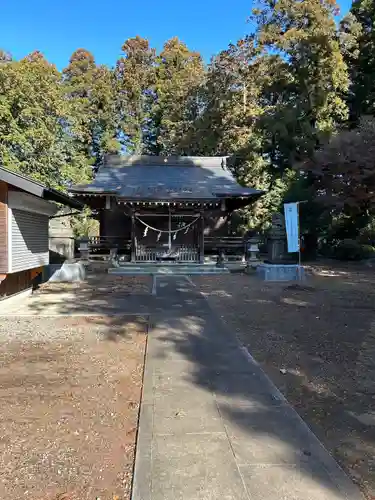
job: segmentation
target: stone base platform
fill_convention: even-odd
[[[86,277],[86,270],[85,265],[81,262],[65,262],[62,264],[51,264],[44,267],[42,277],[43,282],[49,281],[58,282],[75,282],[84,281]]]
[[[113,267],[108,270],[108,274],[119,275],[128,275],[132,276],[137,275],[153,275],[157,274],[164,275],[208,275],[227,274],[231,271],[226,267],[219,268],[214,264],[195,264],[183,263],[179,264],[175,263],[128,263],[126,264],[122,264],[118,267]]]
[[[292,281],[305,280],[306,276],[305,269],[297,264],[260,264],[257,268],[257,275],[265,281]]]

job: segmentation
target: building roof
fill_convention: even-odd
[[[37,197],[50,201],[63,204],[72,208],[80,209],[84,207],[80,202],[71,197],[71,195],[65,194],[54,189],[49,188],[38,182],[20,174],[9,170],[0,166],[0,181],[2,181]]]
[[[226,165],[227,157],[173,157],[151,156],[131,156],[113,155],[106,158],[104,164],[99,170],[93,182],[89,184],[73,186],[70,190],[75,195],[112,195],[121,199],[132,200],[189,200],[193,199],[204,200],[214,200],[220,198],[256,198],[262,195],[262,191],[239,185]]]

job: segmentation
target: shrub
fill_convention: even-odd
[[[337,243],[333,250],[334,257],[340,260],[358,260],[367,259],[371,257],[375,256],[375,248],[369,245],[364,245],[357,241],[352,239],[346,239]]]
[[[373,246],[366,244],[362,244],[361,247],[362,247],[363,257],[361,258],[366,259],[375,257],[375,249]]]

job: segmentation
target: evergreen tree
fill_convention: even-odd
[[[241,184],[263,190],[267,193],[252,208],[241,210],[242,227],[263,227],[269,223],[272,213],[277,212],[288,183],[272,174],[270,156],[263,153],[266,142],[265,134],[261,124],[268,105],[267,98],[272,89],[272,69],[275,65],[274,56],[262,53],[253,36],[248,36],[234,44],[214,58],[208,68],[206,79],[201,92],[201,112],[196,122],[194,154],[213,155],[230,155],[229,166]]]
[[[375,110],[375,3],[371,0],[354,0],[350,13],[344,19],[341,24],[341,30],[346,41],[345,52],[345,57],[350,69],[351,85],[351,95],[350,104],[354,119],[365,113],[374,114]]]
[[[252,37],[248,37],[235,44],[231,44],[227,50],[223,51],[213,58],[208,68],[204,83],[201,87],[199,105],[200,110],[196,123],[195,139],[196,149],[199,154],[214,155],[232,154],[240,149],[247,149],[246,154],[250,154],[250,144],[255,131],[254,127],[261,112],[260,94],[261,84],[259,77],[262,70],[260,62],[256,57],[259,53]]]
[[[66,183],[68,175],[67,170],[71,157],[65,133],[64,122],[66,115],[66,105],[61,92],[60,75],[56,68],[45,59],[41,53],[35,52],[19,61],[11,61],[0,66],[0,163],[6,167],[31,176],[40,181],[50,186],[61,187]],[[69,166],[71,172],[75,169]]]
[[[119,118],[119,129],[121,142],[126,152],[140,154],[145,150],[144,142],[146,137],[149,133],[151,108],[154,100],[154,93],[153,88],[155,81],[155,50],[149,46],[149,41],[138,36],[137,37],[126,40],[122,48],[123,56],[117,61],[115,73],[117,85]]]
[[[0,50],[0,161],[6,166],[27,173],[48,184],[61,187],[70,182],[85,181],[101,163],[105,153],[119,151],[140,154],[230,155],[229,165],[241,184],[265,190],[267,194],[253,207],[242,214],[245,225],[265,227],[288,193],[299,193],[302,186],[312,199],[311,191],[324,185],[325,173],[315,161],[315,152],[348,117],[347,102],[356,114],[373,112],[374,90],[373,78],[374,6],[367,0],[355,0],[350,14],[341,23],[339,31],[335,22],[337,6],[334,0],[259,0],[251,19],[254,24],[253,34],[240,40],[215,56],[206,69],[199,53],[192,51],[176,37],[167,41],[159,55],[141,36],[126,40],[122,48],[123,53],[113,70],[96,64],[93,54],[84,49],[76,49],[62,75],[37,52],[17,62]],[[292,170],[293,164],[310,158],[311,172]],[[326,176],[328,189],[333,178],[331,174]],[[351,173],[350,168],[344,177],[348,183]]]
[[[264,128],[268,137],[268,150],[277,166],[284,169],[290,166],[295,160],[311,155],[322,138],[329,137],[335,129],[336,125],[347,119],[347,109],[345,98],[349,86],[348,72],[340,48],[339,36],[334,17],[339,10],[335,0],[260,0],[258,7],[253,12],[252,20],[256,25],[256,39],[259,47],[275,55],[276,69],[271,87],[278,87],[278,93],[270,92],[268,96],[268,107]]]
[[[68,66],[63,71],[63,85],[68,105],[68,111],[69,117],[68,124],[75,146],[76,153],[81,155],[87,163],[95,168],[99,166],[105,153],[112,152],[118,150],[117,133],[117,123],[116,94],[113,74],[106,66],[97,66],[92,54],[84,49],[78,49],[72,55]]]
[[[204,68],[202,59],[199,53],[190,51],[187,46],[175,37],[166,42],[161,53],[156,59],[155,83],[154,88],[154,99],[152,109],[152,126],[148,140],[148,148],[151,153],[168,155],[187,154],[191,153],[191,144],[189,144],[188,136],[199,110],[198,101],[198,91],[204,77]]]

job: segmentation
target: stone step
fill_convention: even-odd
[[[152,275],[156,274],[173,275],[206,275],[227,274],[230,272],[228,268],[220,268],[210,264],[173,264],[167,265],[144,263],[146,264],[130,264],[122,265],[119,267],[110,268],[107,273],[114,275]]]

